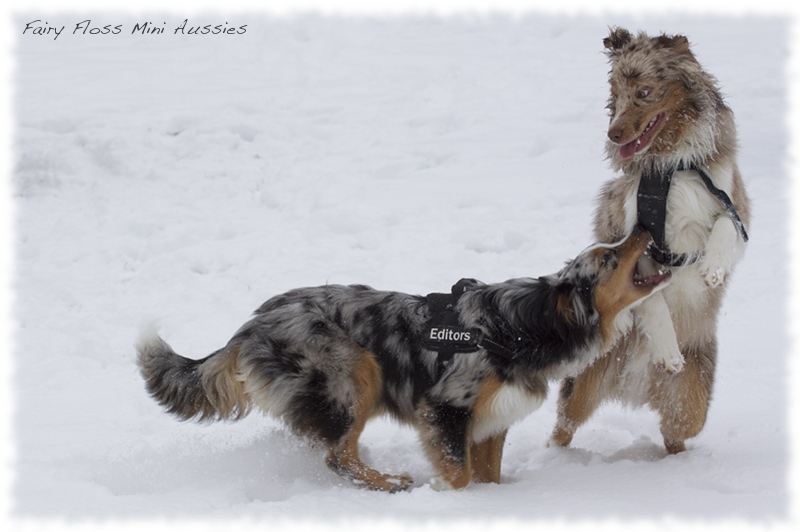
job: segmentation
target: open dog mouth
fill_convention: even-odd
[[[671,271],[664,269],[661,265],[656,262],[645,252],[637,261],[633,274],[633,283],[636,288],[652,288],[668,282],[671,278]]]
[[[619,150],[620,156],[624,159],[630,159],[637,153],[644,150],[648,147],[655,136],[656,132],[665,119],[665,115],[663,112],[657,114],[647,125],[641,135],[634,140],[621,146]]]

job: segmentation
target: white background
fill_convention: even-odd
[[[448,524],[549,521],[569,525],[591,522],[740,523],[759,526],[785,522],[790,513],[789,337],[786,330],[789,287],[789,76],[790,18],[685,14],[506,14],[370,16],[313,15],[276,16],[254,13],[57,13],[19,13],[9,24],[15,32],[12,107],[12,265],[13,374],[11,519],[18,523],[129,523],[155,519],[246,518],[253,525],[317,523],[336,525],[382,521]],[[511,429],[505,452],[502,485],[474,485],[462,492],[436,493],[426,483],[432,473],[413,432],[388,420],[374,420],[362,439],[362,455],[380,471],[412,473],[419,488],[392,496],[358,490],[325,469],[322,452],[296,440],[279,423],[256,414],[237,424],[198,425],[176,422],[147,397],[135,366],[133,345],[140,325],[152,319],[177,352],[197,359],[220,347],[264,299],[293,287],[331,283],[359,283],[416,293],[445,290],[464,275],[490,282],[551,273],[591,242],[590,224],[596,191],[612,174],[603,158],[607,66],[601,44],[609,25],[687,35],[700,62],[718,78],[740,129],[740,164],[753,204],[750,246],[734,277],[720,319],[720,353],[715,394],[706,428],[679,456],[665,456],[654,413],[607,404],[577,433],[571,449],[548,449],[544,445],[555,420],[556,384],[544,407]],[[246,35],[180,36],[170,32],[188,17],[190,25],[247,24]],[[25,23],[38,19],[66,28],[59,38],[20,35]],[[123,25],[122,35],[72,35],[73,26],[88,17],[96,27]],[[135,22],[169,28],[164,35],[128,35]]]

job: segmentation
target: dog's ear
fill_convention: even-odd
[[[545,354],[573,352],[584,345],[594,325],[591,316],[591,292],[585,293],[581,285],[576,284],[574,279],[559,279],[554,276],[539,278],[541,286],[527,292],[523,298],[513,304],[511,326],[544,345],[541,356],[550,356]]]
[[[587,280],[580,280],[576,282],[562,283],[555,289],[555,313],[559,318],[553,326],[564,339],[568,331],[574,332],[587,326],[590,320],[589,311],[591,306],[592,292],[591,283],[583,282]]]
[[[679,55],[685,54],[692,55],[689,48],[689,41],[685,36],[681,35],[670,36],[663,34],[654,38],[655,44],[663,48],[668,49]]]
[[[576,313],[573,301],[573,288],[564,286],[562,285],[556,297],[556,312],[564,322],[570,325],[575,325],[576,321]]]
[[[609,36],[603,39],[604,47],[613,53],[613,51],[617,51],[631,41],[632,36],[628,30],[618,27],[611,28]]]
[[[592,326],[591,309],[592,290],[590,285],[585,283],[581,279],[574,283],[565,283],[558,287],[555,307],[557,319],[552,320],[551,327],[558,335],[562,341],[571,345],[575,345],[587,338]]]

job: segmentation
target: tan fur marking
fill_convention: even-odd
[[[393,475],[383,474],[365,465],[358,456],[357,440],[359,433],[354,440],[347,437],[345,445],[335,449],[330,448],[326,460],[328,467],[344,477],[365,488],[378,491],[397,492],[408,488],[413,481],[409,475]]]
[[[606,392],[609,376],[615,376],[621,368],[621,357],[611,355],[607,355],[598,359],[582,373],[575,377],[565,380],[560,391],[557,410],[558,414],[558,420],[551,439],[560,446],[566,446],[570,444],[574,433],[581,424],[588,420],[600,404]],[[611,353],[617,353],[627,342],[628,337],[624,337],[615,346]]]
[[[220,419],[241,419],[249,413],[251,406],[250,396],[245,392],[243,384],[238,378],[239,347],[235,346],[228,348],[218,356],[213,357],[204,363],[201,376],[203,387],[209,401],[213,406]]]
[[[481,483],[500,483],[501,464],[503,449],[507,431],[492,436],[481,442],[472,444],[471,455],[471,461],[473,473],[473,481]]]
[[[566,446],[570,444],[575,430],[578,426],[587,420],[595,410],[599,404],[600,397],[598,393],[601,383],[601,374],[591,368],[570,380],[569,390],[562,389],[562,396],[559,400],[558,409],[558,422],[551,438],[558,446]],[[570,395],[564,396],[566,391]]]
[[[353,379],[357,393],[359,398],[356,402],[360,411],[360,415],[366,415],[368,420],[379,412],[378,404],[382,388],[382,377],[380,369],[376,360],[373,354],[369,352],[364,352],[360,360],[353,369]]]
[[[445,451],[441,445],[436,445],[433,440],[430,427],[424,425],[420,430],[421,438],[426,455],[436,471],[444,480],[448,482],[453,489],[459,489],[465,487],[470,483],[472,474],[471,467],[471,445],[467,450],[467,454],[464,466],[447,458]]]
[[[673,151],[681,139],[685,136],[686,132],[698,118],[696,111],[686,105],[689,95],[680,81],[674,81],[668,85],[664,102],[657,111],[653,113],[653,117],[659,112],[665,112],[668,118],[652,141],[651,150],[655,153],[669,153]]]
[[[358,399],[355,403],[354,419],[348,431],[338,443],[330,447],[326,461],[328,467],[343,476],[368,489],[393,492],[405,489],[411,484],[412,480],[408,475],[393,475],[383,474],[365,465],[359,457],[358,440],[368,420],[381,411],[379,401],[382,385],[382,377],[373,353],[363,352],[359,361],[355,364],[352,375]]]
[[[448,482],[453,489],[462,489],[469,485],[472,479],[470,450],[467,453],[467,465],[463,466],[457,464],[451,461],[445,460],[440,460],[439,464],[442,477]]]
[[[420,422],[418,428],[425,453],[438,475],[454,489],[461,489],[470,483],[472,474],[471,467],[471,446],[467,446],[465,459],[463,465],[449,458],[446,449],[439,439],[434,427],[425,421],[430,416],[430,408],[427,404],[423,404],[418,411],[417,416]]]
[[[493,435],[479,443],[472,443],[470,447],[472,475],[474,481],[485,483],[490,482],[499,483],[503,448],[507,430],[497,434]],[[481,383],[473,412],[474,419],[484,419],[493,415],[493,403],[503,384],[495,375],[490,375]]]
[[[705,423],[712,385],[714,371],[698,349],[688,349],[686,353],[686,366],[682,372],[673,376],[663,376],[651,385],[649,403],[661,416],[661,432],[668,452],[672,455],[685,450],[684,440],[698,435]]]
[[[558,416],[556,426],[551,437],[551,441],[560,446],[568,446],[571,442],[574,434],[578,427],[587,421],[607,395],[609,386],[615,385],[614,380],[622,370],[626,353],[632,349],[631,340],[632,334],[622,338],[608,354],[598,359],[590,366],[576,377],[565,379],[560,390],[557,410]]]
[[[619,312],[636,300],[629,297],[628,286],[629,283],[623,281],[619,275],[614,275],[609,282],[597,287],[595,294],[595,305],[600,315],[600,329],[603,340],[603,344],[606,348],[611,342],[614,335],[614,321]]]
[[[646,233],[637,235],[633,235],[618,249],[618,266],[610,275],[601,277],[595,289],[594,296],[594,304],[600,315],[600,330],[605,348],[610,348],[614,338],[614,321],[619,312],[650,293],[645,289],[634,287],[632,280],[636,262],[649,244],[650,238]]]
[[[566,323],[570,324],[574,324],[575,320],[575,313],[570,301],[570,297],[565,294],[558,295],[556,306],[556,312]]]
[[[502,384],[500,380],[494,375],[490,375],[481,382],[475,404],[473,410],[473,417],[477,419],[485,418],[492,415],[492,403],[495,396],[501,388]]]

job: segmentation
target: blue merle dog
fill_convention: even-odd
[[[611,347],[619,336],[633,326],[632,307],[669,283],[669,272],[640,277],[635,265],[652,239],[646,231],[636,230],[620,244],[593,246],[553,275],[486,284],[469,279],[451,309],[457,315],[460,339],[478,337],[503,348],[498,351],[478,344],[471,352],[459,353],[442,363],[439,353],[426,341],[433,313],[429,297],[375,290],[363,285],[304,288],[281,294],[265,302],[223,348],[198,361],[180,356],[154,332],[144,333],[138,345],[138,363],[149,393],[169,412],[184,420],[240,419],[254,407],[283,420],[295,432],[327,446],[328,468],[363,487],[393,492],[406,489],[413,483],[409,475],[385,475],[366,466],[359,458],[358,439],[369,419],[384,414],[415,427],[437,475],[430,481],[435,489],[460,489],[472,482],[499,482],[503,446],[508,427],[540,406],[547,394],[548,381],[577,373]]]

